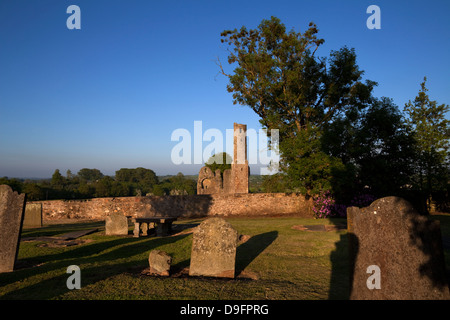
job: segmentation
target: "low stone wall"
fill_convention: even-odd
[[[84,200],[60,200],[34,201],[29,203],[42,203],[43,221],[66,219],[101,220],[113,212],[119,212],[127,216],[137,217],[156,216],[169,216],[190,218],[212,216],[278,216],[293,215],[305,217],[312,217],[311,202],[302,195],[296,194],[272,193],[256,193],[252,194],[197,195],[150,196],[140,197],[97,198]]]

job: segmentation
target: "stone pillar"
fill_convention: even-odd
[[[247,140],[246,136],[247,130],[247,125],[234,123],[234,149],[233,162],[231,166],[233,191],[235,193],[248,193],[249,169],[247,157]]]

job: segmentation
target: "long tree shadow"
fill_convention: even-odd
[[[2,299],[50,299],[67,292],[66,281],[69,275],[64,272],[69,265],[79,265],[81,269],[82,286],[86,286],[95,282],[103,280],[111,276],[116,275],[136,267],[136,261],[127,261],[127,258],[149,252],[155,248],[181,240],[189,235],[185,234],[177,236],[158,238],[123,238],[91,245],[83,246],[69,251],[46,256],[47,261],[56,261],[56,262],[43,265],[39,267],[18,270],[11,274],[1,284],[5,284],[19,281],[25,277],[36,276],[40,274],[49,273],[61,269],[62,271],[59,275],[48,278],[30,286],[12,291],[2,296]],[[93,267],[83,268],[81,265],[91,264]],[[143,259],[142,266],[146,265],[146,259]],[[117,260],[117,264],[112,262]]]
[[[236,254],[236,265],[235,267],[236,275],[238,275],[259,255],[276,239],[278,235],[278,231],[272,231],[252,236],[249,240],[242,244],[237,247]]]
[[[15,270],[11,273],[0,274],[0,284],[5,285],[18,281],[22,279],[48,272],[58,268],[63,264],[67,265],[68,261],[79,259],[83,261],[88,257],[101,254],[101,252],[108,250],[115,247],[120,247],[129,243],[133,243],[139,239],[129,238],[123,238],[119,239],[115,239],[110,241],[104,241],[97,243],[80,245],[75,248],[71,248],[62,252],[36,256],[28,258],[20,259],[16,262],[20,267]]]
[[[350,296],[352,283],[353,283],[354,264],[359,248],[359,242],[357,237],[352,232],[348,232],[344,234],[341,234],[339,240],[335,244],[335,250],[331,252],[330,257],[331,264],[332,266],[328,299],[335,300],[348,300]]]
[[[64,269],[56,275],[44,280],[30,286],[12,291],[2,296],[2,299],[25,300],[35,300],[33,299],[42,300],[53,299],[71,290],[67,289],[67,280],[70,275],[66,273]],[[114,267],[108,266],[94,266],[86,268],[81,267],[81,289],[96,282],[101,281],[113,276],[131,269],[130,263],[124,263],[126,262],[114,265]],[[68,267],[68,265],[62,265],[58,263],[59,268]]]
[[[119,247],[128,244],[134,244],[144,242],[150,240],[164,243],[168,241],[171,242],[173,237],[156,238],[152,237],[148,238],[146,237],[136,238],[128,236],[117,236],[111,240],[97,240],[93,243],[84,244],[69,248],[62,252],[42,254],[34,257],[23,258],[18,260],[19,265],[26,266],[40,265],[50,261],[81,258],[93,255],[97,255],[104,251],[108,250],[114,247]],[[199,225],[191,223],[192,224],[180,224],[174,227],[174,231],[178,232],[182,235],[181,231]],[[24,267],[15,270],[15,272],[20,272]],[[128,235],[132,234],[131,230]],[[60,230],[57,234],[61,234]],[[48,236],[46,233],[44,236]]]

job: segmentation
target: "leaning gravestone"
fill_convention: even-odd
[[[23,223],[23,227],[28,227],[32,228],[37,227],[42,227],[42,204],[40,203],[27,203],[25,207],[25,213]]]
[[[237,231],[227,222],[221,218],[211,218],[202,222],[194,231],[189,272],[189,276],[202,276],[235,278],[235,264],[236,250],[238,235]]]
[[[386,197],[375,201],[369,206],[365,208],[352,207],[347,209],[347,217],[351,264],[353,271],[350,299],[361,300],[383,300],[450,299],[449,289],[447,282],[445,265],[439,221],[431,221],[425,216],[419,215],[409,202],[401,198],[395,197]]]
[[[14,265],[17,258],[24,213],[26,195],[15,192],[7,185],[0,185],[0,272],[10,272],[14,270]]]
[[[114,212],[105,218],[105,235],[128,235],[128,218],[121,213],[117,212]]]

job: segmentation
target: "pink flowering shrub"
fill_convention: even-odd
[[[321,193],[313,199],[313,207],[312,209],[316,218],[327,218],[333,215],[333,208],[335,204],[335,200],[334,198],[329,191],[324,191],[326,192]]]
[[[313,210],[315,218],[343,217],[346,217],[347,208],[352,206],[363,207],[370,205],[373,201],[377,199],[375,196],[368,194],[360,194],[354,197],[351,201],[349,205],[345,204],[340,204],[336,203],[335,199],[329,190],[321,193],[313,199]]]

